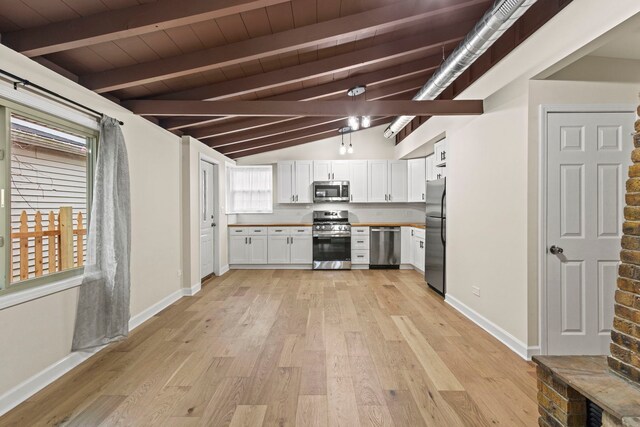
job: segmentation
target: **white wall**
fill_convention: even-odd
[[[3,69],[16,74],[125,122],[123,129],[128,151],[131,181],[132,244],[131,265],[131,313],[133,317],[181,289],[181,280],[177,273],[181,268],[180,207],[179,138],[142,118],[37,64],[5,47],[0,45],[0,61]],[[77,287],[15,306],[0,310],[0,396],[20,383],[67,356],[71,347],[77,297]]]
[[[199,219],[200,205],[199,167],[201,157],[217,165],[218,177],[217,195],[218,205],[218,220],[216,230],[217,251],[214,266],[216,275],[223,274],[228,269],[227,228],[227,220],[235,221],[235,216],[226,216],[226,164],[235,164],[235,162],[197,140],[187,136],[181,140],[182,224],[182,256],[184,268],[183,288],[197,287],[201,280],[200,271],[200,223]]]
[[[536,76],[552,75],[578,59],[576,51],[583,56],[605,43],[595,40],[625,21],[637,21],[640,5],[636,0],[622,0],[613,7],[609,3],[596,0],[584,0],[573,2],[463,93],[458,99],[485,99],[485,113],[478,117],[434,117],[395,147],[395,157],[400,158],[431,144],[445,134],[449,143],[449,157],[447,165],[448,196],[447,283],[449,294],[504,333],[510,335],[524,353],[538,345],[537,284],[537,185],[538,124],[537,105],[541,103],[595,103],[624,102],[638,92],[629,85],[592,87],[593,83],[557,82],[529,82]],[[472,294],[471,285],[481,288],[480,298]]]
[[[547,79],[554,80],[584,81],[603,82],[640,83],[640,60],[623,59],[593,56],[587,56],[578,60],[552,75]]]

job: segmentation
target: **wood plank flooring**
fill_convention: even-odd
[[[537,425],[535,368],[444,303],[442,299],[426,288],[421,276],[413,271],[348,271],[236,270],[206,283],[196,297],[183,298],[135,330],[127,340],[108,347],[1,418],[0,426],[62,425],[79,426],[133,425],[137,426],[442,426]]]

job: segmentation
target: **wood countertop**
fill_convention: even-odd
[[[313,225],[310,223],[279,223],[259,224],[255,224],[249,223],[247,224],[228,224],[228,227],[310,227]]]
[[[389,222],[391,223],[375,222],[365,222],[363,223],[352,223],[351,225],[354,227],[412,227],[417,228],[424,229],[426,228],[424,223],[397,223]]]

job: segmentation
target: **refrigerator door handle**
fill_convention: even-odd
[[[441,211],[442,217],[440,234],[441,240],[443,245],[446,245],[445,230],[446,221],[446,217],[444,213],[444,206],[446,194],[446,188],[443,192],[441,202]]]

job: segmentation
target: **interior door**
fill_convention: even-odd
[[[607,354],[613,317],[614,298],[623,218],[625,180],[632,147],[631,134],[633,130],[634,113],[550,113],[548,117],[547,136],[547,248],[546,256],[547,332],[548,354]]]
[[[214,250],[215,208],[214,200],[215,196],[214,165],[204,161],[200,161],[200,248],[201,276],[205,277],[214,273]]]

